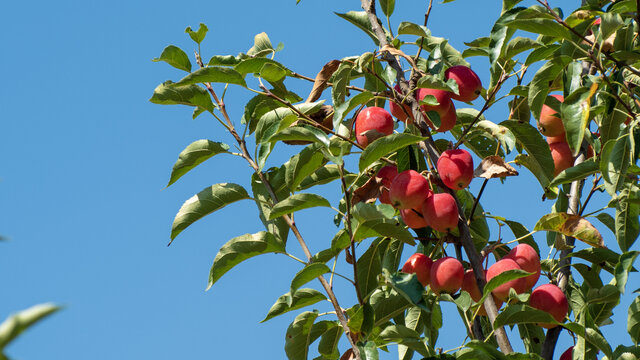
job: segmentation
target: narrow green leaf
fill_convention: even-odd
[[[347,87],[349,84],[353,67],[351,63],[344,61],[340,63],[340,64],[337,70],[333,74],[331,78],[333,83],[331,94],[334,107],[337,107],[344,103],[347,91]]]
[[[537,121],[540,117],[540,113],[543,105],[549,92],[550,84],[560,75],[562,71],[572,60],[569,56],[558,56],[550,60],[546,63],[536,72],[529,85],[528,100],[531,111]]]
[[[243,187],[239,185],[231,183],[220,183],[204,189],[186,201],[179,210],[174,219],[171,232],[171,243],[180,232],[196,221],[211,213],[216,211],[234,202],[244,199],[250,199],[249,195]]]
[[[298,288],[302,286],[324,274],[331,272],[331,269],[326,265],[322,263],[311,263],[306,266],[295,275],[291,283],[290,294],[295,294]],[[293,299],[290,297],[291,301]],[[291,303],[288,304],[291,305]]]
[[[354,233],[354,241],[358,242],[366,238],[382,236],[397,239],[410,245],[415,245],[415,241],[412,234],[404,227],[399,224],[397,220],[375,219],[359,223]]]
[[[582,216],[568,214],[564,212],[558,212],[545,215],[537,222],[534,228],[535,231],[552,231],[581,240],[594,247],[604,247],[604,241],[599,231],[587,220]]]
[[[375,319],[374,328],[378,327],[395,317],[403,313],[406,309],[410,307],[410,304],[405,297],[392,290],[388,290],[386,291],[378,288],[370,295],[369,302],[374,309],[374,317]]]
[[[575,166],[568,168],[560,173],[550,182],[549,187],[557,186],[563,184],[571,183],[571,182],[584,179],[589,176],[596,173],[600,170],[599,164],[593,159],[589,159]]]
[[[229,146],[223,143],[202,139],[194,142],[187,146],[179,155],[179,157],[173,167],[168,185],[169,186],[172,184],[189,171],[201,163],[215,155],[222,153],[227,153]]]
[[[627,326],[627,330],[633,342],[637,346],[640,341],[640,297],[636,297],[636,298],[632,303],[629,308],[628,313]]]
[[[615,234],[616,231],[615,226],[615,220],[612,216],[607,213],[600,213],[595,216],[601,221],[601,222]]]
[[[458,85],[454,79],[450,79],[445,81],[433,75],[428,74],[422,77],[417,81],[416,87],[421,88],[437,89],[451,92],[455,94],[459,94]],[[436,103],[432,105],[437,105]]]
[[[626,175],[630,161],[630,143],[628,135],[623,135],[615,141],[615,145],[610,145],[611,141],[607,142],[603,148],[601,155],[600,169],[605,183],[605,188],[610,195],[614,196],[617,191],[621,189],[625,181]]]
[[[261,322],[267,321],[279,315],[311,305],[321,301],[327,300],[326,296],[316,290],[308,288],[301,289],[298,289],[292,297],[290,292],[279,297],[269,311],[266,317]]]
[[[327,161],[321,151],[320,152],[321,146],[316,143],[306,147],[299,153],[291,157],[289,161],[285,165],[286,172],[285,173],[285,180],[287,185],[292,192],[296,191],[301,182],[308,176],[324,165],[325,165]]]
[[[568,256],[577,257],[583,259],[601,267],[605,270],[609,272],[613,273],[615,267],[619,260],[620,255],[607,248],[587,248],[577,251],[573,252]]]
[[[361,172],[363,171],[376,161],[382,157],[407,146],[426,139],[426,138],[406,133],[395,133],[378,139],[377,139],[368,145],[362,153],[359,162],[359,168]]]
[[[273,47],[268,36],[265,32],[257,34],[254,38],[254,46],[247,51],[247,55],[258,57],[263,57],[276,51]]]
[[[242,55],[247,56],[244,54],[240,54],[239,56],[227,55],[216,55],[212,56],[207,64],[207,65],[212,66],[220,65],[225,66],[234,66],[238,64],[242,61]]]
[[[387,238],[377,238],[357,260],[358,280],[358,286],[362,299],[366,298],[378,287],[378,276],[382,270],[382,262],[383,256],[389,245],[390,240]]]
[[[616,203],[615,232],[618,243],[622,251],[628,251],[637,239],[640,232],[640,204],[631,202],[630,186],[623,189],[617,199]]]
[[[398,35],[415,35],[421,37],[430,37],[430,31],[424,26],[409,22],[401,22],[398,27],[397,31]]]
[[[286,243],[290,229],[283,218],[279,218],[272,220],[268,220],[271,210],[273,202],[270,195],[270,191],[266,187],[258,175],[254,173],[251,179],[251,187],[255,203],[259,211],[259,217],[268,232],[272,233],[279,239]],[[271,169],[264,172],[263,175],[269,183],[277,198],[281,200],[289,196],[290,193],[285,183],[285,171],[284,166],[276,169]]]
[[[510,281],[531,275],[531,273],[518,269],[514,269],[505,271],[496,276],[489,281],[484,288],[483,296],[478,303],[483,303],[486,298],[493,290],[502,285]]]
[[[615,266],[615,284],[621,294],[624,294],[624,290],[627,282],[629,273],[633,268],[633,264],[637,257],[640,253],[637,251],[624,252],[620,257],[619,263]]]
[[[286,332],[285,339],[285,350],[288,360],[308,360],[309,348],[312,342],[312,338],[310,337],[311,329],[315,321],[318,316],[318,312],[307,312],[300,313],[289,326]]]
[[[260,118],[256,126],[255,131],[256,142],[257,144],[265,142],[276,133],[285,129],[298,119],[298,113],[289,107],[279,107],[264,113]],[[317,101],[319,102],[298,104],[293,106],[299,111],[304,114],[311,114],[320,109],[324,101]]]
[[[553,177],[554,165],[550,150],[548,145],[536,128],[529,124],[507,120],[498,124],[509,129],[516,139],[523,147],[527,151],[528,155],[527,160],[521,159],[521,164],[528,167],[538,179],[543,187],[547,187],[550,181]],[[518,163],[517,157],[515,162]]]
[[[319,195],[308,193],[297,193],[299,194],[294,194],[276,204],[273,208],[269,218],[270,220],[288,214],[308,208],[321,206],[330,207],[329,201]]]
[[[154,58],[152,61],[156,62],[163,61],[176,68],[189,72],[191,71],[191,63],[188,57],[184,51],[178,47],[170,45],[166,47],[158,58]]]
[[[534,50],[529,54],[525,60],[525,66],[528,66],[536,62],[544,60],[548,60],[554,57],[560,50],[561,46],[557,44],[550,44],[548,45],[544,45]]]
[[[424,286],[419,282],[415,274],[409,274],[399,273],[391,274],[387,271],[383,269],[383,273],[387,282],[396,292],[409,301],[409,303],[419,307],[428,313],[432,311],[432,310],[428,308],[426,303],[423,298],[423,294],[425,290]]]
[[[535,249],[537,253],[540,253],[540,250],[532,235],[528,235],[527,237],[523,238],[521,237],[525,236],[531,232],[523,225],[515,221],[505,220],[505,222],[509,227],[513,233],[516,238],[521,238],[522,238],[519,243],[525,243],[530,245]]]
[[[261,77],[270,82],[277,82],[283,80],[287,75],[287,70],[280,66],[275,64],[265,63],[260,70],[260,77]]]
[[[185,33],[189,34],[189,35],[193,41],[199,44],[203,41],[208,31],[208,29],[206,25],[202,23],[201,22],[197,31],[193,31],[190,26],[185,29]]]
[[[183,78],[171,86],[178,86],[201,83],[226,83],[240,85],[246,87],[246,83],[243,76],[238,72],[232,68],[219,66],[209,66],[207,67],[201,68],[191,73]]]
[[[380,6],[384,14],[388,17],[390,17],[393,13],[395,6],[395,0],[379,0]]]
[[[537,18],[533,19],[516,19],[508,23],[507,26],[517,29],[538,34],[561,38],[562,39],[571,39],[572,35],[570,31],[552,19]]]
[[[330,144],[329,143],[329,139],[325,133],[317,128],[304,126],[292,126],[278,132],[272,136],[265,140],[269,142],[282,141],[299,141],[316,142],[321,144],[328,148]]]
[[[286,253],[284,241],[278,239],[271,233],[262,231],[255,234],[246,234],[232,239],[222,246],[218,252],[214,260],[210,271],[208,285],[206,290],[210,289],[224,274],[243,261],[261,254],[272,253]]]
[[[504,50],[504,58],[510,59],[519,54],[523,52],[531,49],[535,49],[541,46],[541,43],[533,39],[525,37],[515,37],[509,41],[507,45]]]
[[[2,355],[1,350],[5,348],[9,343],[27,329],[36,323],[61,309],[60,307],[50,303],[43,303],[31,307],[9,316],[5,321],[0,324],[0,356]]]
[[[347,114],[358,106],[366,103],[373,98],[373,94],[366,92],[362,92],[352,97],[334,108],[333,125],[334,129],[338,129],[344,118]]]
[[[580,337],[584,338],[588,342],[600,350],[610,359],[612,358],[612,350],[610,346],[607,342],[602,335],[595,330],[591,328],[586,328],[582,325],[575,322],[567,323],[561,325],[571,331]]]
[[[573,152],[573,156],[577,155],[583,142],[585,130],[589,122],[589,118],[591,99],[598,87],[593,86],[591,89],[584,87],[579,88],[567,97],[561,105],[562,121],[566,131],[566,138],[570,148]]]
[[[522,6],[517,8],[511,8],[503,11],[501,15],[495,23],[491,30],[488,47],[489,51],[489,56],[491,65],[495,65],[500,57],[504,54],[504,49],[509,40],[514,34],[515,30],[507,26],[508,23],[514,20],[519,13],[525,9]]]
[[[213,111],[214,107],[209,94],[205,89],[197,85],[176,86],[175,87],[171,81],[168,81],[155,88],[152,96],[149,101],[156,104],[169,105],[179,104],[200,107],[209,111]]]
[[[344,332],[340,325],[336,322],[335,325],[322,334],[321,338],[318,345],[318,352],[324,357],[323,359],[333,360],[337,360],[340,356],[338,349],[339,342]]]
[[[493,325],[494,329],[502,326],[509,325],[532,323],[534,324],[539,323],[549,323],[553,324],[557,323],[551,314],[544,311],[533,308],[527,305],[519,304],[512,305],[509,305],[500,312]]]
[[[420,337],[420,334],[414,330],[402,325],[390,325],[383,329],[379,335],[380,338],[386,341],[393,342],[404,345],[424,356],[430,356],[431,354],[427,347]]]
[[[276,61],[268,58],[256,57],[253,58],[248,58],[243,60],[234,66],[234,70],[241,74],[243,76],[253,73],[260,73],[263,68],[268,65],[272,65],[284,71],[286,75],[290,72],[283,65]]]
[[[328,164],[313,172],[313,173],[305,178],[300,184],[299,189],[304,190],[317,185],[322,185],[331,182],[340,178],[340,173],[339,166],[335,164]],[[348,186],[355,179],[356,175],[348,172],[345,169],[345,176]]]
[[[357,345],[360,350],[361,359],[364,360],[379,360],[379,354],[378,352],[376,343],[372,341],[367,341],[366,343],[362,345]]]
[[[624,25],[624,21],[621,15],[616,13],[606,12],[601,15],[601,21],[600,28],[602,39],[608,39],[612,35],[620,28]]]
[[[365,11],[350,11],[346,13],[334,13],[338,16],[348,21],[366,33],[373,41],[377,45],[379,45],[379,42],[375,34],[372,29],[368,16]]]

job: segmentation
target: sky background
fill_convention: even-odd
[[[234,182],[249,188],[250,169],[240,159],[223,155],[213,158],[165,189],[173,163],[188,144],[202,138],[232,143],[212,117],[204,115],[193,121],[190,107],[157,105],[147,102],[156,86],[166,80],[178,80],[185,74],[164,63],[151,62],[168,44],[179,46],[191,56],[196,47],[183,29],[205,23],[210,30],[202,46],[202,58],[244,52],[252,46],[254,34],[266,31],[274,45],[282,41],[285,46],[275,59],[298,72],[311,77],[328,61],[376,49],[367,35],[333,13],[361,9],[358,1],[303,0],[296,6],[294,1],[193,1],[183,5],[172,1],[37,1],[29,2],[6,1],[0,14],[1,72],[4,84],[0,89],[0,234],[10,239],[0,243],[0,319],[34,304],[51,301],[66,308],[25,333],[6,352],[15,359],[149,359],[284,358],[284,333],[298,310],[259,324],[277,297],[289,291],[290,280],[301,265],[281,255],[267,255],[251,259],[226,274],[211,290],[205,293],[209,270],[218,248],[233,237],[262,230],[253,201],[238,202],[190,226],[167,248],[172,220],[184,200],[213,183]],[[498,1],[459,0],[447,5],[436,1],[428,24],[434,35],[448,38],[454,47],[464,49],[463,43],[488,34],[501,9]],[[530,228],[553,204],[541,201],[541,188],[526,169],[520,169],[521,176],[502,185],[491,181],[483,198],[484,208],[494,214],[511,216]],[[300,212],[296,220],[314,253],[327,247],[336,230],[331,209]],[[446,319],[439,346],[449,350],[462,344],[461,322],[452,304],[443,304]],[[422,23],[427,1],[398,1],[392,21],[394,32],[401,20]],[[612,345],[631,343],[626,330],[626,313],[631,297],[627,295],[606,334]],[[237,124],[250,94],[233,87],[226,97],[227,108]],[[337,278],[337,293],[344,307],[353,304],[353,291]],[[486,58],[468,59],[485,84],[489,78]],[[279,144],[268,165],[282,164],[292,152]],[[305,98],[311,83],[287,80],[287,85]],[[487,117],[498,123],[507,118],[506,101]],[[323,188],[335,206],[339,196],[334,187]],[[616,244],[612,234],[598,223],[608,244]],[[571,341],[564,331],[559,348],[565,349]],[[287,248],[294,254],[302,256],[292,240]],[[471,192],[478,193],[481,181],[471,183]],[[395,346],[384,358],[397,358]],[[563,1],[558,4],[573,8],[575,1]],[[317,304],[321,311],[329,310],[328,304]],[[512,342],[522,348],[515,333]],[[544,233],[536,237],[544,244]]]

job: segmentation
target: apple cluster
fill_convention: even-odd
[[[546,138],[553,160],[555,169],[554,176],[556,176],[561,172],[573,166],[575,159],[567,142],[565,130],[561,117],[557,112],[547,105],[543,105],[538,123],[538,129]],[[589,146],[587,153],[587,159],[594,156],[593,147]],[[562,103],[565,98],[561,95],[553,94],[552,96]]]
[[[533,290],[529,298],[529,306],[544,311],[552,315],[556,321],[562,322],[568,313],[568,302],[564,293],[559,287],[553,284],[545,284],[533,289],[539,279],[541,271],[540,258],[533,246],[523,243],[516,246],[506,255],[486,270],[484,275],[487,281],[509,270],[520,269],[532,274],[528,276],[508,281],[493,289],[492,294],[497,307],[501,307],[503,303],[509,300],[509,293],[512,288],[518,295]],[[401,271],[405,273],[415,273],[420,283],[424,286],[429,286],[432,291],[437,294],[445,293],[454,294],[460,290],[468,292],[475,303],[481,300],[482,295],[479,289],[472,269],[465,270],[461,262],[451,257],[444,257],[434,261],[424,254],[416,253],[407,260]],[[482,304],[478,311],[479,315],[486,316],[486,311]],[[548,329],[554,327],[556,324],[546,323],[539,325]]]

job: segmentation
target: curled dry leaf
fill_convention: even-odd
[[[315,101],[319,99],[322,93],[327,86],[329,79],[337,69],[342,61],[339,60],[332,60],[325,64],[315,78],[313,87],[308,97],[305,102],[310,103]]]
[[[346,350],[340,358],[340,360],[351,360],[355,359],[355,356],[352,349],[350,348]]]
[[[375,202],[380,195],[382,190],[384,186],[382,178],[374,175],[363,185],[354,191],[352,197],[352,206],[360,202],[371,203]]]
[[[495,156],[489,156],[483,159],[474,172],[474,177],[481,177],[487,179],[496,178],[500,178],[508,176],[517,176],[519,173],[511,166],[505,162],[503,158],[493,155]]]
[[[414,69],[419,70],[416,65],[412,57],[406,54],[402,51],[393,47],[394,46],[388,45],[386,45],[381,48],[380,52],[386,51],[395,56],[399,56],[405,58]]]

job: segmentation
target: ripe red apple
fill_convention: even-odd
[[[427,225],[440,232],[449,232],[456,228],[458,224],[458,209],[455,198],[447,193],[438,193],[427,197],[422,206],[422,213]]]
[[[495,288],[492,292],[498,299],[505,301],[508,299],[509,291],[512,287],[518,294],[525,292],[526,284],[524,278],[519,278],[507,282]],[[514,261],[510,259],[505,259],[503,258],[491,266],[487,271],[487,281],[489,281],[496,276],[506,271],[516,269],[521,269],[519,265]]]
[[[468,292],[474,302],[478,302],[482,297],[482,295],[478,287],[473,270],[469,269],[465,271],[461,288],[461,290]],[[478,311],[478,315],[483,316],[487,316],[486,310],[483,304]],[[497,308],[498,309],[502,306],[503,302],[492,295]],[[486,276],[486,270],[485,272],[485,278]]]
[[[400,213],[403,220],[407,226],[413,229],[418,229],[426,227],[428,225],[423,216],[418,213],[422,210],[410,209],[400,209]]]
[[[389,195],[389,189],[391,185],[392,181],[398,174],[396,166],[388,165],[381,168],[378,172],[376,176],[382,179],[382,184],[384,188],[381,191],[379,197],[380,202],[386,204],[392,204]]]
[[[443,292],[451,294],[455,293],[461,288],[464,275],[464,269],[462,264],[457,259],[450,257],[445,257],[435,261],[432,266],[430,277],[430,287],[437,295]]]
[[[399,121],[406,122],[407,118],[412,114],[411,108],[406,104],[398,104],[393,101],[389,101],[389,106],[391,114],[399,120]],[[403,94],[398,84],[393,87],[398,93]]]
[[[373,106],[363,109],[357,116],[355,122],[355,131],[357,143],[365,147],[370,143],[381,137],[389,135],[393,132],[394,123],[391,114],[382,108]]]
[[[568,312],[568,302],[564,293],[558,286],[551,284],[544,284],[533,290],[529,299],[530,306],[548,313],[552,315],[555,320],[559,322],[563,322]],[[548,329],[555,327],[555,324],[547,323],[538,325]]]
[[[560,356],[559,360],[572,360],[573,358],[573,346],[571,346]]]
[[[541,270],[540,257],[533,247],[527,244],[523,243],[514,247],[503,259],[510,259],[516,262],[522,270],[533,273],[535,273],[524,278],[526,285],[526,289],[527,291],[533,288],[537,282],[539,278]]]
[[[420,88],[417,92],[419,101],[424,99],[428,95],[434,96],[439,105],[421,105],[422,109],[426,112],[430,111],[434,111],[438,113],[441,117],[445,115],[451,106],[452,102],[450,97],[452,93],[444,90],[434,89]]]
[[[566,143],[567,141],[564,133],[560,135],[552,137],[551,136],[547,136],[546,139],[547,143],[550,144],[558,142],[564,142]]]
[[[451,189],[455,190],[459,190],[467,187],[473,178],[474,169],[472,156],[465,150],[461,149],[454,149],[444,151],[439,158],[436,166],[441,179],[444,184]]]
[[[455,125],[457,121],[457,116],[455,106],[451,104],[450,108],[444,115],[440,116],[440,126],[436,129],[432,122],[426,119],[427,125],[431,128],[435,129],[438,132],[445,132],[451,130]]]
[[[389,191],[389,197],[393,206],[399,209],[417,209],[421,208],[422,204],[432,193],[427,179],[417,172],[413,170],[407,170],[398,174],[392,181]]]
[[[415,253],[407,260],[403,266],[401,271],[408,274],[415,273],[420,283],[425,287],[429,284],[431,271],[433,262],[429,257],[424,254],[420,253]]]
[[[540,115],[540,119],[538,122],[538,128],[540,132],[544,135],[548,137],[556,137],[561,135],[565,133],[565,129],[561,119],[558,113],[550,107],[546,105],[543,105]],[[563,96],[555,94],[553,96],[561,102],[564,100]]]
[[[450,98],[457,100],[467,102],[475,100],[480,94],[482,87],[481,81],[480,80],[476,73],[466,66],[458,65],[459,66],[454,66],[447,69],[444,74],[446,79],[454,79],[458,85],[459,95],[452,94]]]
[[[568,168],[573,166],[574,162],[574,158],[568,144],[565,142],[554,142],[556,143],[549,144],[549,146],[554,163],[555,170],[554,171],[554,176],[557,176],[561,172]]]

